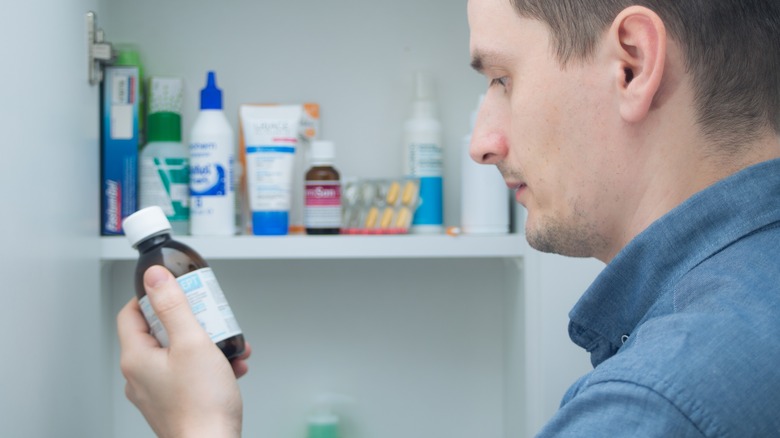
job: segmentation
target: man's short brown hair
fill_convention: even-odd
[[[780,134],[780,0],[509,0],[521,16],[542,21],[551,31],[553,49],[563,66],[572,61],[588,59],[594,52],[598,39],[622,10],[631,5],[640,5],[652,10],[663,20],[669,37],[680,45],[688,73],[692,79],[699,125],[707,137],[728,152],[738,152],[740,144],[753,140],[770,127]]]

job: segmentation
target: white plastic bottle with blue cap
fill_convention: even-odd
[[[234,133],[223,111],[222,91],[217,87],[215,73],[209,70],[207,77],[207,85],[201,90],[200,101],[200,111],[192,128],[190,142],[190,208],[191,234],[196,236],[200,235],[227,236],[236,234],[235,213],[235,201],[234,170],[235,156]]]

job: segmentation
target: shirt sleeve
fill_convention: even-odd
[[[556,437],[630,437],[634,438],[653,437],[700,438],[706,436],[678,408],[656,391],[632,382],[620,381],[605,381],[585,388],[564,405],[559,410],[537,436],[541,438]]]

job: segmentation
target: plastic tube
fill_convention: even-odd
[[[302,108],[298,105],[260,106],[242,105],[240,109],[240,117],[245,144],[248,201],[251,210],[252,230],[253,235],[284,235],[288,233],[295,152],[298,146],[299,130]]]

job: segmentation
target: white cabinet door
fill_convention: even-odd
[[[525,256],[526,308],[525,312],[526,380],[526,390],[528,417],[525,426],[526,436],[534,436],[556,412],[567,389],[580,377],[592,369],[589,354],[572,342],[568,334],[568,313],[583,293],[603,269],[605,264],[595,259],[582,259],[542,253],[529,249]]]
[[[0,437],[107,437],[107,420],[110,413],[106,359],[111,339],[102,333],[108,322],[99,288],[98,193],[98,88],[88,85],[87,73],[85,12],[95,9],[98,0],[28,0],[6,2],[0,15],[0,128],[0,243],[0,268],[1,280],[0,331],[3,341],[0,356]]]

